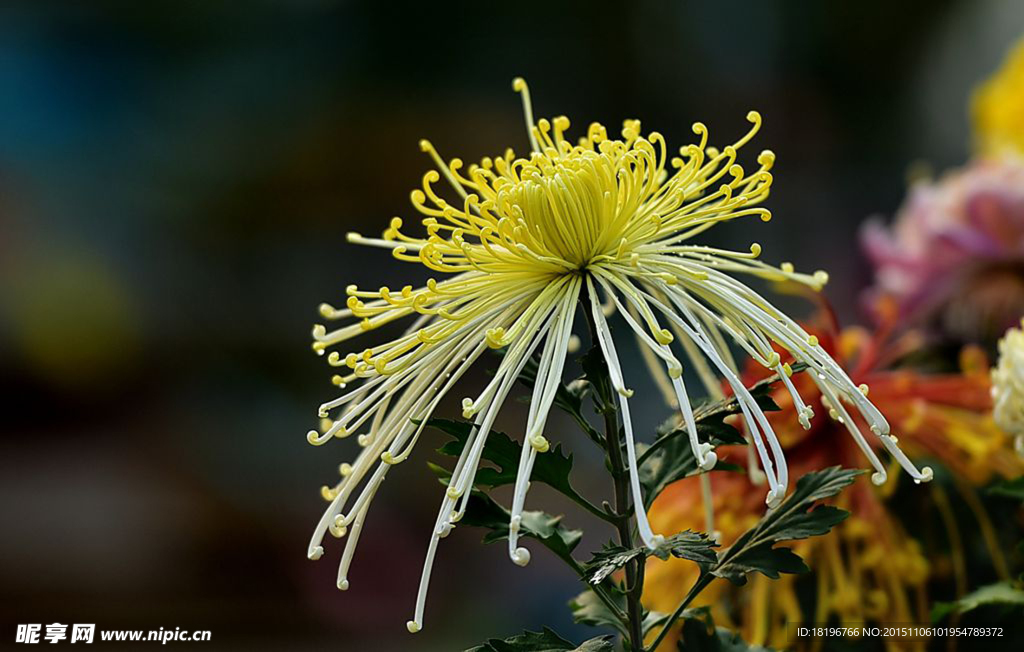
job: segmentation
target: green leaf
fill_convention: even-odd
[[[684,436],[665,437],[654,454],[646,455],[646,449],[640,454],[639,478],[644,498],[644,506],[649,508],[656,498],[670,483],[698,473],[698,465],[691,448],[688,437]],[[735,470],[741,467],[719,460],[713,470]],[[709,441],[716,447],[726,442],[712,436]],[[702,427],[698,424],[698,434]]]
[[[993,486],[987,490],[989,494],[1015,499],[1020,501],[1024,501],[1024,476],[1005,481]]]
[[[659,437],[638,456],[645,506],[650,507],[656,498],[670,483],[698,473],[698,467],[690,446],[687,428],[679,425],[679,417],[673,417],[659,428]],[[737,428],[725,422],[726,418],[740,412],[739,404],[734,396],[723,400],[699,402],[693,408],[698,440],[716,447],[724,445],[741,445],[747,442]],[[773,384],[781,379],[775,374],[753,385],[749,390],[762,411],[773,411],[779,409],[770,395]],[[719,460],[713,470],[741,471],[742,467]],[[794,365],[794,371],[801,371],[806,365]]]
[[[475,480],[475,485],[493,487],[514,484],[519,461],[521,447],[502,432],[490,431],[482,453],[482,458],[496,465],[498,469],[485,467],[478,468]],[[428,421],[426,425],[438,429],[454,438],[437,449],[441,454],[459,458],[463,451],[474,426],[471,422],[435,418]]]
[[[770,648],[747,644],[738,633],[723,627],[716,627],[708,607],[700,607],[684,611],[682,615],[682,625],[679,639],[677,643],[677,649],[683,652],[768,652]]]
[[[567,385],[558,384],[553,404],[569,414],[592,439],[601,437],[586,419],[583,413],[583,400],[592,388],[590,383],[584,376]],[[518,380],[531,389],[535,386],[538,363],[537,358],[532,358],[526,363],[520,375]]]
[[[747,573],[758,572],[776,579],[780,573],[804,572],[808,569],[801,559],[789,549],[774,547],[777,542],[805,538],[824,534],[848,516],[848,512],[831,506],[813,505],[818,501],[835,495],[854,481],[861,471],[833,467],[804,475],[798,482],[795,491],[776,508],[763,517],[755,527],[745,533],[728,549],[721,554],[720,561],[711,571],[713,575],[728,579],[737,584],[745,584]]]
[[[656,550],[643,546],[629,549],[616,545],[609,545],[595,555],[584,567],[585,576],[591,584],[600,584],[612,573],[637,558],[646,558],[653,556],[665,560],[672,556],[697,562],[704,569],[709,568],[717,562],[717,556],[714,549],[718,544],[705,534],[688,530],[667,538]]]
[[[1016,582],[1005,581],[982,587],[954,602],[938,602],[933,606],[931,614],[932,622],[937,622],[953,612],[962,613],[968,612],[983,606],[994,605],[1002,605],[1017,608],[1024,608],[1024,591]]]
[[[574,622],[595,627],[610,627],[628,637],[628,633],[622,623],[608,606],[598,596],[593,590],[588,589],[578,595],[569,602],[569,606],[572,613]],[[625,601],[621,593],[612,593],[613,601],[618,601],[625,612]]]
[[[689,619],[684,621],[680,638],[678,644],[678,650],[685,652],[769,652],[771,648],[749,644],[741,639],[740,634],[724,627],[715,627],[709,631],[706,625],[695,619]]]
[[[562,516],[555,516],[539,511],[523,511],[520,529],[521,536],[537,539],[554,553],[574,566],[576,562],[572,557],[572,552],[578,544],[582,536],[582,530],[570,530],[561,525]],[[466,512],[459,523],[484,528],[489,530],[482,541],[486,544],[508,539],[510,512],[482,492],[474,490],[467,503]]]
[[[544,628],[542,632],[526,632],[503,640],[495,639],[490,639],[482,645],[469,649],[465,652],[610,652],[614,649],[611,637],[605,636],[591,639],[578,646],[561,637],[550,629]]]
[[[491,430],[480,456],[498,468],[480,467],[477,472],[474,484],[481,487],[497,487],[515,484],[523,445],[501,432]],[[583,504],[588,502],[571,486],[570,477],[573,464],[573,455],[564,453],[560,444],[536,456],[530,481],[546,484],[576,502]],[[461,456],[473,427],[473,423],[443,419],[431,419],[427,424],[453,437],[453,441],[446,442],[437,452],[455,457]]]

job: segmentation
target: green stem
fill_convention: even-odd
[[[590,502],[585,498],[575,492],[571,493],[563,492],[563,494],[585,510],[607,522],[613,524],[617,524],[618,518],[609,514],[599,507]]]
[[[615,524],[618,532],[620,545],[628,549],[634,547],[634,539],[630,522],[633,507],[630,495],[628,476],[622,456],[622,443],[616,410],[610,391],[610,382],[606,375],[594,389],[600,399],[600,410],[604,418],[604,434],[605,448],[613,481],[615,501]],[[636,652],[643,652],[643,609],[640,600],[643,588],[645,559],[641,557],[632,561],[625,566],[625,590],[630,648]],[[590,331],[592,344],[598,342],[590,301],[582,300],[582,306]]]
[[[651,652],[655,651],[667,635],[675,623],[681,616],[690,603],[715,577],[710,573],[703,573],[676,609],[669,617],[649,648],[646,649]]]
[[[623,625],[627,625],[626,616],[615,602],[607,593],[603,587],[599,585],[590,584],[586,574],[580,564],[572,556],[564,557],[560,555],[556,551],[556,556],[564,560],[577,574],[581,580],[588,583],[591,589],[611,612]]]

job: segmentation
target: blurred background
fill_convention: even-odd
[[[480,548],[478,531],[461,527],[441,545],[422,634],[406,634],[423,557],[441,490],[425,465],[440,439],[433,435],[384,487],[368,521],[347,594],[335,589],[336,544],[318,564],[305,560],[306,543],[324,505],[318,491],[354,453],[346,440],[315,450],[304,439],[320,403],[333,395],[329,368],[309,350],[319,302],[342,303],[346,284],[397,285],[424,281],[422,269],[394,264],[386,252],[345,244],[346,231],[380,232],[392,215],[415,218],[407,197],[429,165],[416,142],[428,136],[444,155],[470,160],[528,146],[512,77],[528,79],[538,115],[567,114],[577,130],[595,119],[613,128],[635,116],[677,146],[691,141],[690,123],[704,120],[719,145],[743,134],[747,110],[761,111],[766,125],[751,147],[777,152],[771,225],[743,221],[718,228],[714,239],[740,249],[757,239],[767,259],[831,272],[828,295],[846,322],[860,321],[858,293],[870,276],[854,242],[858,226],[868,215],[893,215],[912,171],[960,165],[968,156],[967,96],[1024,30],[1024,4],[1013,0],[704,3],[639,1],[608,8],[589,2],[516,2],[485,10],[480,2],[400,3],[256,0],[248,2],[4,2],[0,7],[0,384],[4,413],[0,457],[0,648],[13,642],[14,623],[95,622],[99,628],[211,629],[210,649],[452,650],[547,623],[568,636],[578,632],[563,604],[578,591],[575,580],[541,553],[526,570],[511,565],[500,547]],[[564,427],[581,469],[601,464],[571,428]],[[538,491],[536,504],[570,513],[570,525],[588,524],[579,514]],[[518,434],[522,415],[510,408],[498,426]],[[605,490],[582,477],[583,490],[599,497]],[[597,531],[583,545],[597,547],[603,533]]]

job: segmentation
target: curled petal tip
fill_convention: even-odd
[[[705,471],[709,471],[713,469],[717,463],[718,459],[716,452],[708,452],[700,463],[700,468]]]
[[[512,561],[517,565],[523,567],[529,564],[531,557],[529,550],[523,547],[520,547],[515,549],[510,556]]]

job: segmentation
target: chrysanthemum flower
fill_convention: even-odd
[[[1021,118],[1024,113],[1024,40],[1020,40],[1009,52],[1000,70],[977,89],[972,99],[971,108],[976,148],[985,155],[1003,155],[1009,153],[1024,154],[1024,122]]]
[[[1017,452],[1024,456],[1024,331],[1020,328],[1010,328],[998,344],[999,356],[997,365],[992,371],[992,381],[993,415],[997,424],[1007,433],[1015,436]]]
[[[773,580],[759,576],[739,590],[725,583],[713,584],[698,596],[694,604],[712,606],[717,621],[738,627],[748,642],[782,648],[793,645],[788,626],[803,622],[826,622],[834,616],[847,625],[868,622],[929,622],[923,591],[933,570],[919,543],[902,528],[886,502],[894,487],[876,488],[857,482],[839,497],[835,504],[851,511],[851,516],[830,534],[795,542],[795,549],[814,568],[816,584],[815,613],[804,612],[796,595],[797,575]],[[979,520],[976,524],[996,552],[999,547],[987,516],[968,487],[982,486],[996,477],[1014,477],[1024,471],[1024,463],[1012,452],[1009,439],[992,420],[987,361],[978,349],[966,349],[961,357],[961,373],[924,374],[909,370],[885,370],[886,363],[917,347],[916,336],[893,342],[852,327],[835,337],[833,327],[817,331],[823,345],[849,366],[851,377],[869,387],[872,400],[900,430],[900,444],[909,454],[941,460],[963,484],[966,499]],[[790,394],[780,387],[772,395],[783,410],[768,416],[785,449],[794,474],[832,465],[851,466],[860,452],[837,436],[850,425],[813,386],[810,379],[803,376],[793,379],[810,404],[832,413],[832,418],[817,421],[810,430],[804,430],[793,413]],[[740,473],[710,474],[716,527],[725,546],[760,519],[761,506],[750,498],[749,484]],[[703,528],[706,516],[695,479],[686,479],[667,488],[650,509],[651,525],[666,529]],[[652,610],[669,611],[678,603],[679,587],[693,584],[699,569],[684,560],[651,560],[646,571],[644,599]],[[744,452],[720,449],[720,454],[742,456]],[[748,380],[764,375],[752,368]]]
[[[918,324],[959,341],[994,340],[1017,321],[1024,312],[1024,158],[979,159],[935,182],[920,182],[914,186],[889,229],[876,220],[867,221],[861,235],[864,248],[876,271],[876,282],[870,293],[872,306],[879,306],[878,297],[890,297],[895,303],[901,321]]]
[[[319,407],[326,428],[308,433],[309,442],[318,445],[357,433],[362,450],[353,463],[341,465],[341,482],[322,491],[329,504],[313,535],[307,556],[319,559],[325,532],[348,537],[338,573],[338,586],[344,590],[356,543],[373,498],[390,468],[408,458],[434,408],[487,349],[505,349],[493,381],[463,401],[463,416],[475,425],[442,499],[428,547],[411,632],[421,628],[428,585],[439,539],[448,534],[465,510],[487,435],[522,369],[535,353],[540,356],[511,509],[508,556],[520,566],[529,562],[529,552],[519,544],[519,529],[534,460],[550,447],[543,430],[564,368],[578,302],[587,303],[620,405],[634,505],[641,501],[628,389],[607,318],[616,313],[660,365],[690,432],[692,449],[703,470],[715,465],[716,454],[697,439],[677,348],[694,358],[696,368],[721,374],[735,394],[768,486],[767,503],[774,504],[785,495],[790,473],[773,428],[739,378],[728,340],[762,366],[785,374],[788,370],[773,345],[810,366],[813,381],[845,415],[844,402],[861,414],[870,431],[916,480],[928,480],[931,469],[918,470],[897,447],[883,415],[869,402],[812,335],[733,275],[792,281],[819,289],[827,280],[826,273],[802,274],[786,263],[776,268],[757,261],[761,248],[754,243],[746,253],[696,245],[695,238],[719,222],[749,217],[770,220],[769,210],[758,206],[769,194],[773,153],[764,150],[751,173],[737,162],[738,153],[758,131],[762,118],[754,111],[747,116],[753,127],[737,142],[719,149],[709,146],[705,125],[692,125],[698,141],[672,154],[660,133],[642,134],[638,120],[625,121],[620,139],[611,138],[601,124],[591,124],[576,144],[567,139],[568,118],[534,121],[527,85],[519,78],[512,84],[522,97],[531,152],[522,158],[510,151],[465,168],[460,159],[444,160],[427,140],[420,143],[437,168],[426,173],[410,200],[422,217],[420,233],[411,236],[397,217],[379,239],[349,234],[349,242],[388,249],[395,258],[437,274],[420,287],[365,289],[348,286],[345,309],[321,305],[323,318],[350,322],[334,330],[315,325],[313,349],[320,353],[399,319],[412,322],[402,337],[349,352],[331,351],[328,363],[345,371],[333,380],[345,393]],[[875,481],[885,481],[886,469],[857,427],[850,432],[875,468]],[[635,512],[639,535],[649,547],[659,543],[642,509]],[[811,415],[786,375],[786,383],[803,420]],[[450,188],[445,197],[437,184],[443,180]]]

